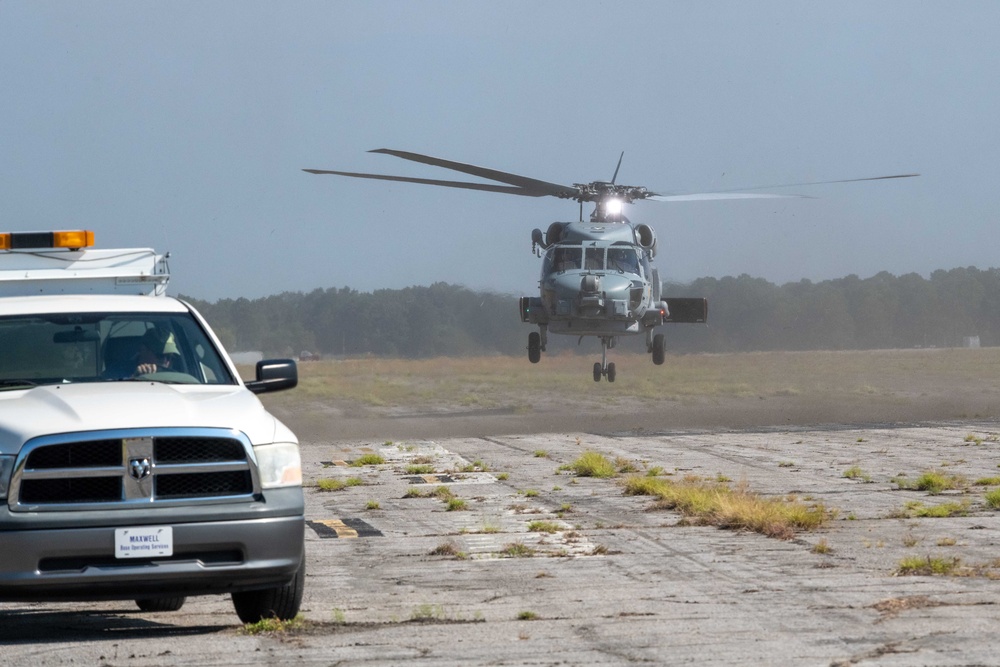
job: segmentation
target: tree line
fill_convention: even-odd
[[[831,350],[961,346],[969,337],[978,337],[982,346],[1000,345],[1000,269],[967,268],[934,271],[927,279],[915,273],[898,276],[883,272],[864,280],[855,275],[818,282],[806,280],[779,285],[746,275],[698,279],[688,284],[664,284],[664,295],[706,297],[710,304],[708,325],[669,325],[664,328],[670,350],[681,352],[723,352],[769,350]],[[212,303],[184,296],[208,319],[229,351],[259,350],[271,355],[298,355],[305,351],[330,357],[368,355],[418,358],[490,354],[513,355],[524,353],[529,326],[520,323],[517,296],[472,290],[455,284],[437,283],[428,286],[364,293],[346,287],[286,293],[255,299],[223,299]],[[550,335],[549,353],[578,347],[576,338]],[[627,349],[645,350],[643,337],[621,338],[620,345]],[[600,345],[589,340],[580,348],[589,354]]]

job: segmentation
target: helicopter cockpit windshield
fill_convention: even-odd
[[[629,246],[619,247],[592,246],[588,247],[574,246],[551,247],[545,255],[542,270],[543,275],[571,270],[604,271],[610,271],[633,274],[641,276],[640,261],[635,248]]]
[[[576,270],[581,269],[582,247],[578,246],[562,246],[550,248],[547,252],[543,264],[542,275],[547,275],[553,272],[560,272],[570,270]]]
[[[607,252],[607,269],[627,273],[641,275],[639,267],[639,260],[635,249],[631,247],[610,247]]]

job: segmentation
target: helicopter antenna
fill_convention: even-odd
[[[612,184],[616,183],[617,176],[621,165],[624,154],[624,151],[622,151],[611,182]]]

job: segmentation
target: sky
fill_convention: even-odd
[[[531,253],[530,230],[579,217],[576,202],[307,174],[305,167],[454,180],[464,175],[367,151],[379,148],[413,151],[564,184],[610,179],[624,150],[618,182],[673,193],[911,173],[919,178],[779,189],[810,198],[700,202],[638,202],[626,214],[657,229],[661,278],[686,283],[700,277],[750,274],[776,283],[945,269],[1000,266],[1000,222],[996,198],[1000,150],[1000,2],[838,1],[834,2],[767,1],[561,0],[438,1],[326,0],[320,2],[0,0],[0,230],[93,229],[99,248],[150,247],[170,254],[171,292],[211,300],[347,287],[366,292],[442,282],[513,294],[535,294],[541,262]]]

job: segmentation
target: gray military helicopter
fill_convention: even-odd
[[[616,364],[607,361],[607,350],[614,348],[619,336],[644,334],[653,363],[661,366],[665,358],[665,337],[655,329],[666,323],[707,323],[708,310],[706,298],[668,298],[661,294],[661,283],[656,269],[650,264],[657,251],[656,233],[649,225],[631,223],[622,213],[623,205],[643,200],[672,201],[798,197],[802,196],[753,192],[760,189],[913,177],[919,174],[908,174],[735,189],[711,193],[661,194],[642,187],[616,184],[623,152],[611,180],[561,185],[502,171],[410,152],[382,148],[370,151],[473,175],[505,185],[304,168],[307,173],[414,183],[534,197],[549,196],[578,201],[581,209],[577,222],[552,222],[544,233],[539,229],[532,230],[532,252],[543,258],[539,296],[524,296],[519,299],[521,321],[539,326],[528,336],[528,361],[537,364],[546,348],[548,333],[600,338],[603,358],[592,367],[594,380],[616,381]],[[583,220],[583,203],[595,204],[588,221]]]

